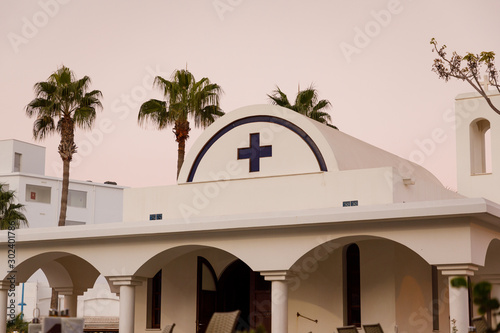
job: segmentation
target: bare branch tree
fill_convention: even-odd
[[[495,52],[482,52],[479,54],[467,53],[464,57],[453,51],[451,58],[446,58],[446,44],[439,47],[436,40],[433,37],[429,43],[434,46],[432,51],[437,53],[440,58],[434,59],[432,69],[439,77],[447,81],[451,78],[455,78],[467,82],[485,99],[487,103],[496,113],[500,115],[500,111],[492,102],[487,93],[487,86],[488,84],[496,88],[500,94],[500,87],[498,79],[498,72],[495,66]],[[486,65],[484,80],[482,83],[480,82],[481,70]]]

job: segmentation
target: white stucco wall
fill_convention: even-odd
[[[336,207],[342,207],[343,201],[358,200],[360,206],[393,203],[393,195],[391,181],[392,177],[386,178],[387,173],[392,175],[392,168],[377,168],[379,169],[353,170],[341,172],[321,173],[265,178],[261,178],[204,183],[197,183],[150,188],[126,189],[124,195],[124,222],[148,221],[150,214],[162,213],[164,219],[171,218],[181,218],[188,222],[197,217],[206,216],[222,216],[236,214]]]
[[[290,333],[311,332],[325,332],[335,330],[335,327],[343,326],[343,281],[342,258],[342,247],[338,247],[334,251],[311,251],[298,260],[292,269],[292,277],[289,284],[289,293],[288,313],[289,320],[288,327]],[[304,316],[317,320],[317,323],[308,320],[297,316],[297,312]],[[328,248],[332,250],[335,246]]]
[[[394,325],[397,325],[398,332],[429,332],[433,330],[432,311],[432,271],[431,266],[418,256],[402,246],[395,246],[394,261],[394,267],[395,271],[394,278],[396,302],[395,301],[396,320]],[[395,330],[397,327],[391,327]]]
[[[0,140],[0,174],[8,174],[14,172],[14,154],[18,153],[22,154],[21,159],[21,168],[20,172],[31,174],[41,175],[45,175],[45,147],[40,146],[16,140],[10,139],[8,140]]]
[[[167,300],[162,307],[162,326],[176,323],[176,331],[178,328],[180,333],[196,332],[196,309],[196,301],[197,279],[197,254],[188,254],[174,261],[164,269],[162,274],[165,273],[165,277],[162,281],[162,299]]]
[[[500,183],[500,116],[491,109],[483,98],[475,93],[467,93],[458,95],[455,102],[457,162],[457,183],[459,193],[471,197],[482,197],[500,203],[500,193],[497,188]],[[491,158],[492,172],[485,174],[472,174],[471,165],[470,124],[474,121],[479,119],[485,119],[490,122],[491,144],[491,151],[485,153],[490,154]],[[494,105],[500,105],[500,93],[490,92],[490,97]]]
[[[93,287],[78,297],[77,315],[80,317],[98,316],[103,317],[119,317],[119,297],[110,291],[110,287],[104,277],[100,276],[97,280]]]

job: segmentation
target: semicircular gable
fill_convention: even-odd
[[[270,105],[258,105],[239,109],[231,112],[222,117],[204,131],[188,154],[179,175],[178,183],[202,182],[218,180],[252,178],[298,174],[323,172],[337,169],[337,164],[330,147],[317,127],[312,124],[313,120],[287,109]]]

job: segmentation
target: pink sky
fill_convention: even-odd
[[[329,99],[333,105],[331,112],[334,124],[346,133],[405,158],[411,158],[430,170],[448,187],[455,188],[455,140],[453,126],[454,96],[472,89],[463,82],[442,82],[430,69],[434,57],[429,42],[432,37],[460,52],[500,51],[500,19],[500,2],[493,0],[464,1],[406,0],[341,1],[335,0],[286,1],[282,0],[210,0],[98,1],[54,0],[26,1],[4,0],[0,2],[0,88],[0,139],[15,138],[47,147],[46,175],[61,177],[60,160],[57,151],[58,135],[39,143],[32,140],[32,120],[26,117],[24,108],[34,97],[33,84],[44,80],[63,63],[79,76],[88,75],[93,80],[92,88],[102,90],[104,110],[99,113],[93,132],[77,131],[76,139],[79,150],[71,168],[71,179],[100,181],[115,180],[121,185],[138,187],[175,183],[177,148],[171,130],[157,131],[151,126],[143,129],[137,125],[137,114],[140,104],[148,99],[162,96],[152,89],[153,76],[159,74],[168,78],[174,70],[187,67],[198,79],[206,76],[223,87],[222,109],[227,112],[246,105],[268,103],[266,95],[278,85],[293,99],[299,85],[305,87],[313,83],[323,98]],[[441,142],[430,141],[435,130],[442,132]],[[188,141],[188,150],[200,132],[193,130]]]

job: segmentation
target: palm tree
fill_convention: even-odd
[[[325,110],[332,106],[328,100],[318,100],[318,91],[311,85],[310,87],[304,90],[299,90],[296,97],[295,102],[292,106],[287,96],[277,85],[277,89],[272,92],[272,95],[267,95],[270,99],[272,104],[284,107],[290,109],[329,126],[334,128],[338,127],[331,125],[331,117]]]
[[[199,81],[196,81],[194,76],[187,70],[178,70],[173,73],[170,81],[158,76],[155,79],[153,85],[161,89],[165,98],[165,102],[156,99],[152,99],[142,104],[138,114],[138,124],[143,125],[148,121],[152,123],[160,130],[172,125],[178,147],[177,178],[183,163],[185,154],[185,145],[186,141],[189,137],[190,127],[189,118],[194,119],[195,127],[200,127],[204,128],[214,122],[214,120],[224,114],[219,106],[219,100],[222,90],[220,86],[212,82],[207,78],[203,78]]]
[[[75,127],[90,129],[95,121],[97,108],[103,108],[100,100],[102,93],[97,90],[88,91],[91,81],[89,77],[85,76],[80,79],[76,79],[74,74],[69,68],[62,66],[48,78],[47,82],[37,82],[34,87],[36,97],[26,107],[26,112],[29,117],[36,117],[33,128],[34,138],[41,140],[55,132],[59,133],[61,137],[58,151],[63,163],[63,178],[60,213],[58,225],[65,226],[67,206],[70,164],[72,157],[77,151],[77,147],[74,141],[74,135]]]
[[[7,333],[19,332],[24,333],[28,332],[29,324],[29,322],[24,321],[23,317],[23,313],[19,313],[13,320],[9,320],[7,323]]]
[[[10,191],[3,188],[4,184],[0,184],[0,229],[3,230],[8,229],[13,227],[17,229],[22,225],[28,226],[28,222],[26,217],[22,212],[24,205],[18,203],[14,203],[15,197],[14,191]]]

